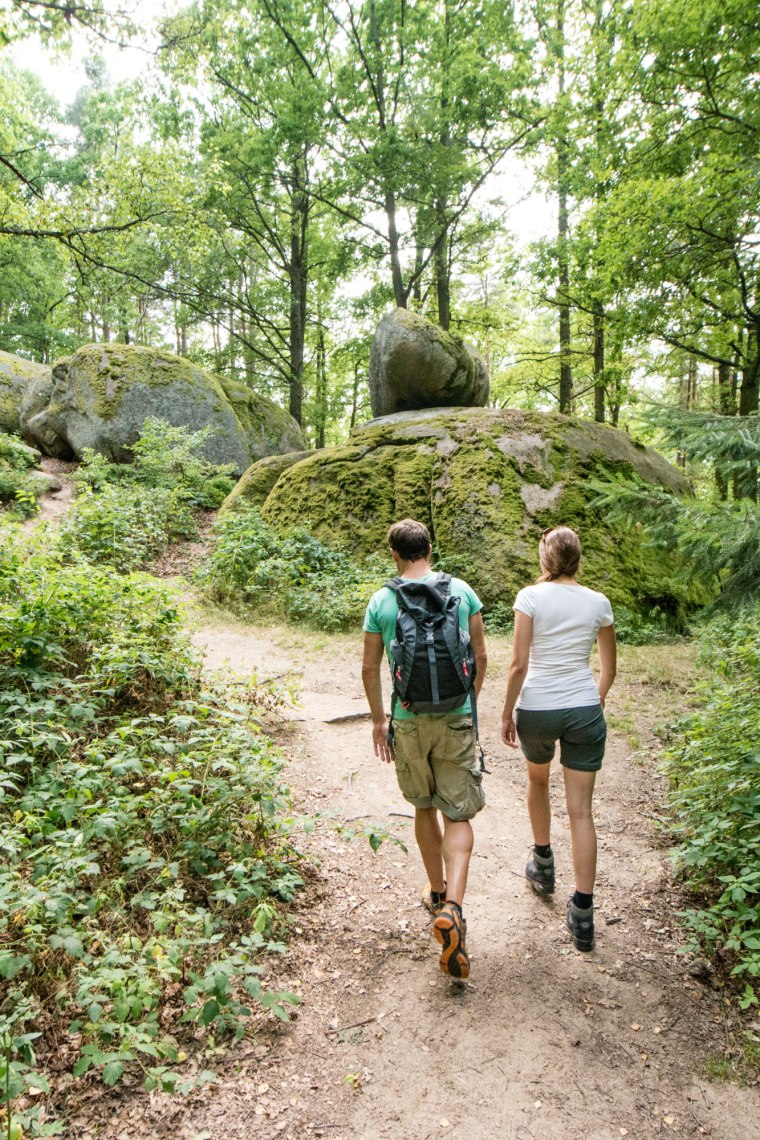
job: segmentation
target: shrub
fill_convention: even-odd
[[[196,532],[194,510],[199,509],[217,509],[234,485],[229,466],[211,464],[198,454],[209,434],[209,429],[195,433],[150,417],[145,420],[139,440],[133,446],[134,464],[115,464],[99,453],[86,448],[81,467],[75,478],[80,487],[79,496],[60,527],[61,548],[70,559],[82,555],[95,562],[108,564],[124,572],[147,565],[172,542],[193,537]]]
[[[107,564],[122,572],[128,572],[144,565],[159,554],[174,539],[191,536],[195,529],[194,519],[186,504],[173,490],[134,485],[124,486],[104,483],[98,492],[87,486],[82,487],[75,503],[60,524],[58,539],[62,553],[71,560],[81,555],[93,562]]]
[[[756,842],[760,813],[760,609],[754,609],[740,619],[715,621],[706,631],[703,656],[713,675],[699,690],[703,707],[674,726],[675,742],[668,751],[665,766],[671,782],[672,826],[677,845],[673,851],[677,868],[704,904],[685,914],[696,944],[731,961],[733,975],[744,982],[743,1008],[757,1003],[760,974],[760,851]]]
[[[148,1088],[187,1089],[211,1076],[181,1079],[180,1044],[206,1032],[240,1034],[253,1010],[263,1008],[284,1019],[295,997],[266,990],[261,979],[261,956],[282,950],[280,906],[291,899],[301,880],[279,819],[289,810],[277,754],[258,724],[255,695],[201,687],[200,671],[175,600],[166,587],[144,574],[121,576],[108,567],[62,563],[58,546],[44,547],[44,534],[26,539],[8,528],[0,545],[0,1098],[15,1128],[61,1131],[59,1124],[40,1124],[22,1096],[31,1088],[46,1089],[38,1068],[50,1049],[73,1056],[75,1077],[93,1068],[111,1085],[131,1062],[139,1061]]]
[[[324,630],[344,629],[360,623],[369,596],[390,576],[386,561],[378,555],[359,565],[345,551],[329,548],[302,527],[279,532],[267,524],[255,508],[242,508],[225,514],[215,523],[213,552],[197,573],[198,581],[213,598],[224,603],[254,609],[259,614],[281,617],[313,624]]]

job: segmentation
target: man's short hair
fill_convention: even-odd
[[[390,548],[398,553],[403,561],[412,562],[429,557],[431,549],[430,533],[425,525],[412,519],[405,519],[391,525],[388,531],[387,537]]]

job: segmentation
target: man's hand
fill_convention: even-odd
[[[374,752],[377,757],[384,762],[389,763],[394,763],[394,751],[392,745],[388,743],[388,735],[389,721],[386,716],[382,721],[373,722],[372,735]]]

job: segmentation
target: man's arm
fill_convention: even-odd
[[[393,750],[387,741],[388,727],[388,719],[384,709],[381,678],[381,665],[384,658],[384,648],[381,633],[365,632],[364,637],[362,672],[362,681],[371,712],[373,746],[375,755],[388,764],[394,761]]]
[[[481,611],[469,616],[469,634],[476,665],[476,672],[474,686],[476,700],[479,696],[485,678],[487,667],[487,652],[486,648],[484,626]]]

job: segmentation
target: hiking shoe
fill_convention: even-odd
[[[577,906],[571,897],[568,901],[566,915],[568,928],[573,936],[573,942],[576,949],[585,952],[591,951],[594,946],[594,929],[593,906],[584,909]]]
[[[443,892],[436,892],[430,889],[428,884],[428,888],[422,897],[422,903],[425,908],[434,918],[437,917],[446,901],[446,889],[445,884]]]
[[[554,892],[555,886],[555,871],[553,854],[545,857],[539,855],[533,850],[525,869],[525,875],[531,886],[538,894],[550,894]]]
[[[439,963],[442,972],[454,978],[465,979],[469,976],[470,968],[469,958],[465,949],[466,923],[462,916],[461,909],[457,903],[447,902],[442,905],[440,912],[434,921],[433,930],[434,936],[441,946],[441,952]]]

